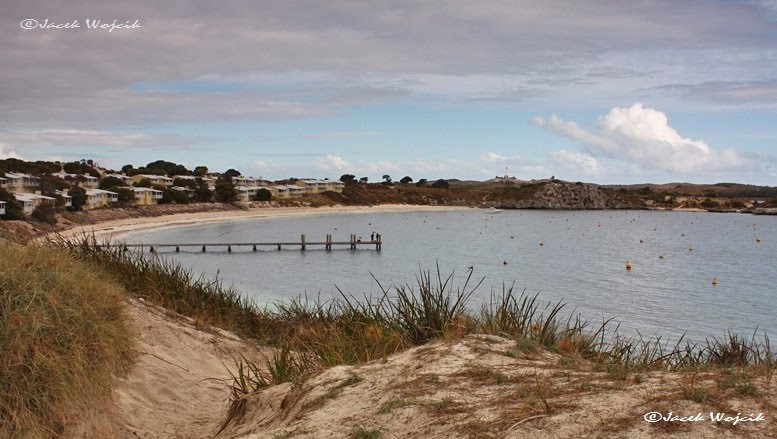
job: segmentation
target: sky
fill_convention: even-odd
[[[777,186],[777,0],[697,1],[598,1],[344,0],[102,1],[93,0],[23,1],[0,0],[0,158],[68,161],[88,158],[115,170],[128,163],[140,166],[158,159],[221,171],[234,167],[244,174],[274,179],[295,177],[336,178],[347,173],[377,181],[383,177],[486,179],[506,173],[521,179],[555,178],[600,183],[733,182]]]

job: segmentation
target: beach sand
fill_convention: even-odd
[[[108,240],[120,239],[129,232],[142,230],[170,228],[189,225],[264,218],[274,218],[292,216],[305,216],[327,214],[356,213],[372,213],[418,211],[438,211],[472,209],[468,207],[391,204],[390,205],[360,206],[291,207],[278,207],[256,208],[244,210],[191,213],[183,213],[152,217],[133,218],[107,221],[96,224],[75,227],[58,233],[65,238],[80,236],[85,234]]]

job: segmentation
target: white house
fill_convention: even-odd
[[[6,202],[4,201],[0,201],[0,215],[4,215],[6,212]]]
[[[8,179],[3,177],[0,177],[0,188],[5,189],[9,188],[8,187]]]
[[[17,201],[21,202],[23,206],[23,210],[26,215],[30,215],[34,210],[38,206],[44,203],[50,203],[53,207],[55,203],[55,198],[33,193],[15,193],[13,194]]]
[[[28,174],[20,173],[6,173],[5,178],[7,180],[7,189],[12,192],[25,193],[34,193],[39,186],[40,178]]]
[[[169,177],[160,175],[143,174],[133,175],[132,178],[133,183],[137,183],[144,179],[148,179],[153,185],[159,185],[167,187],[173,186],[173,179]]]
[[[206,183],[209,189],[213,190],[215,187],[215,179],[211,177],[205,176],[200,177],[196,176],[184,175],[176,175],[171,178],[174,180],[179,179],[189,181],[195,181],[199,178]],[[233,184],[238,185],[235,183],[233,179]]]
[[[85,206],[82,206],[86,209],[92,209],[101,207],[108,206],[112,203],[118,201],[118,193],[105,190],[97,189],[86,189],[87,200]]]
[[[158,204],[158,200],[163,199],[163,192],[159,190],[150,188],[138,187],[131,187],[130,189],[134,191],[137,204],[142,205],[151,205]]]
[[[99,179],[88,174],[80,174],[82,175],[66,173],[63,171],[51,174],[51,175],[62,179],[71,183],[82,187],[86,189],[94,189],[98,188],[99,183]]]
[[[254,187],[267,186],[272,183],[267,180],[265,180],[260,177],[255,177],[237,176],[232,178],[232,183],[236,186]]]

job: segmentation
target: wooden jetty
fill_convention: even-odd
[[[174,248],[176,252],[180,252],[181,248],[193,247],[198,248],[204,253],[210,248],[222,248],[226,247],[227,252],[231,253],[233,248],[246,247],[250,247],[252,251],[257,252],[259,247],[275,247],[279,251],[286,247],[298,248],[304,252],[309,247],[319,247],[323,246],[325,250],[330,251],[336,247],[341,247],[354,250],[362,246],[374,246],[374,250],[380,251],[382,246],[382,235],[376,234],[374,238],[367,241],[363,241],[358,238],[356,234],[351,234],[348,241],[334,241],[331,234],[327,234],[324,241],[306,241],[306,237],[303,233],[298,242],[283,241],[269,242],[239,242],[209,243],[138,243],[134,244],[128,243],[97,244],[98,247],[109,247],[138,248],[142,249],[148,246],[150,253],[155,253],[157,249],[166,248]]]

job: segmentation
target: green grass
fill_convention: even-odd
[[[65,433],[66,424],[81,413],[108,403],[108,395],[116,377],[127,371],[134,357],[132,335],[123,310],[125,293],[102,269],[69,258],[65,250],[50,247],[24,246],[0,245],[0,438],[39,438],[58,437]]]

